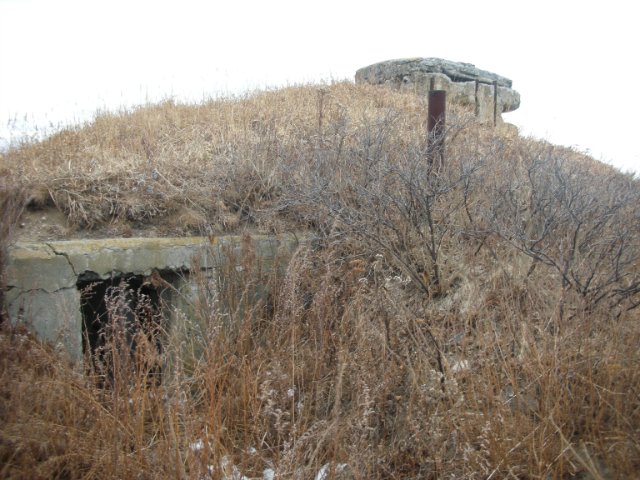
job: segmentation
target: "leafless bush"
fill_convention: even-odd
[[[527,153],[521,165],[518,161],[509,162],[520,172],[504,175],[504,181],[496,184],[491,194],[490,206],[485,213],[488,224],[500,237],[533,259],[532,270],[539,263],[551,267],[557,274],[562,288],[573,290],[583,298],[587,305],[594,306],[604,301],[609,305],[621,304],[624,308],[631,309],[639,306],[640,274],[637,267],[640,260],[640,250],[637,240],[640,230],[640,217],[637,210],[640,194],[637,182],[631,177],[620,174],[604,174],[591,171],[587,165],[567,159],[567,152],[550,146],[541,146]]]
[[[426,135],[418,144],[404,145],[397,132],[404,119],[393,112],[387,112],[384,116],[371,119],[363,124],[351,140],[349,149],[341,157],[333,157],[318,149],[310,160],[310,171],[292,190],[291,203],[296,203],[313,225],[322,225],[325,234],[359,239],[363,255],[383,254],[397,270],[410,278],[412,283],[426,295],[438,295],[448,288],[442,270],[442,253],[462,230],[462,214],[474,183],[473,178],[484,163],[482,157],[460,159],[455,158],[444,168],[434,168],[428,161]],[[452,136],[462,125],[454,125],[448,135]]]

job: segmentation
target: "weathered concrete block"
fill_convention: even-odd
[[[501,113],[516,110],[520,104],[520,94],[512,88],[512,81],[505,77],[480,69],[469,63],[453,62],[437,58],[411,58],[385,61],[359,69],[355,75],[355,83],[367,83],[377,85],[387,85],[395,89],[409,90],[426,95],[430,89],[447,91],[449,101],[474,108],[477,116],[484,122],[493,122],[495,113],[497,123],[502,121]]]
[[[411,75],[417,72],[442,74],[455,82],[466,82],[478,80],[480,83],[491,84],[495,82],[500,86],[512,88],[512,81],[507,78],[485,70],[480,69],[469,63],[451,61],[438,58],[431,57],[427,58],[408,58],[383,61],[360,69],[356,72],[356,82],[362,81],[375,84],[382,83],[387,79],[401,79],[407,75]]]
[[[78,274],[88,271],[94,272],[106,279],[115,272],[122,272],[135,274],[148,275],[155,269],[168,269],[172,270],[189,269],[194,257],[198,257],[204,254],[208,239],[204,237],[188,237],[186,238],[139,238],[117,239],[81,240],[49,242],[48,246],[54,251],[67,258],[73,269]]]
[[[72,359],[79,360],[82,356],[82,317],[80,309],[80,293],[75,286],[68,288],[62,288],[52,292],[42,289],[32,289],[24,291],[14,288],[10,290],[11,294],[7,300],[9,314],[13,323],[21,323],[28,327],[40,338],[46,340],[68,352]]]
[[[16,288],[26,292],[31,290],[40,289],[49,292],[54,292],[64,288],[70,288],[75,286],[77,276],[67,258],[63,255],[57,255],[48,244],[24,244],[17,248],[12,249],[8,259],[7,270],[8,286]]]

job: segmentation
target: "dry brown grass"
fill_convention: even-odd
[[[606,311],[582,312],[551,333],[548,322],[556,316],[557,298],[549,298],[544,276],[527,276],[526,268],[468,277],[454,302],[438,301],[425,309],[420,319],[405,305],[394,279],[377,264],[367,265],[368,274],[344,261],[345,251],[300,251],[289,267],[286,281],[271,282],[271,309],[258,304],[251,313],[234,310],[231,321],[214,308],[203,312],[204,335],[189,337],[190,346],[181,345],[176,360],[161,385],[149,384],[143,372],[120,367],[114,381],[119,386],[105,389],[98,378],[77,371],[57,354],[18,331],[5,331],[1,337],[2,425],[0,443],[4,478],[209,478],[231,478],[232,464],[249,478],[261,478],[263,470],[271,468],[282,478],[312,478],[324,464],[346,464],[350,478],[600,478],[632,478],[638,467],[639,384],[638,317],[627,312],[614,319]],[[428,329],[444,342],[445,378],[440,375]],[[256,268],[247,263],[235,282],[250,287]],[[494,264],[489,255],[478,262]],[[203,352],[192,358],[187,352]]]
[[[86,229],[99,228],[111,223],[124,222],[136,225],[163,224],[168,220],[169,230],[191,232],[208,227],[217,232],[235,230],[240,223],[273,229],[271,217],[263,218],[262,212],[287,185],[289,175],[300,168],[300,158],[308,157],[328,137],[333,138],[338,128],[346,149],[351,137],[363,124],[386,110],[402,111],[407,123],[399,133],[411,142],[424,128],[424,101],[418,97],[341,83],[327,87],[293,87],[278,91],[258,93],[244,98],[214,101],[201,105],[179,105],[169,102],[119,114],[101,114],[88,126],[55,134],[43,142],[27,145],[9,152],[2,160],[4,167],[12,173],[12,180],[24,186],[29,192],[31,206],[53,205],[66,213],[71,225]]]
[[[152,384],[114,336],[110,345],[119,364],[108,387],[95,371],[82,372],[19,330],[6,327],[0,336],[0,475],[4,478],[236,478],[262,478],[264,469],[272,469],[279,478],[313,478],[325,464],[339,478],[600,479],[634,478],[640,469],[640,299],[638,181],[572,151],[481,126],[462,110],[450,109],[446,167],[436,172],[424,164],[425,99],[411,95],[343,83],[324,87],[297,87],[199,106],[159,105],[123,115],[103,115],[93,124],[11,152],[2,160],[12,179],[31,196],[29,209],[49,202],[64,210],[72,224],[99,229],[115,221],[129,225],[165,223],[184,230],[291,229],[312,231],[317,239],[300,247],[284,273],[263,271],[247,251],[242,269],[224,271],[225,284],[212,293],[202,278],[200,300],[191,320],[168,333],[166,356],[172,360],[160,385]],[[243,304],[258,284],[266,287],[260,300]]]
[[[0,325],[7,320],[5,308],[5,293],[7,286],[5,272],[5,268],[8,253],[7,249],[9,245],[14,238],[15,231],[20,217],[23,211],[25,203],[25,198],[24,191],[19,187],[15,187],[12,183],[12,177],[8,171],[0,168]]]

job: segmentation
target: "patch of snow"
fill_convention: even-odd
[[[328,462],[327,464],[323,465],[316,475],[314,480],[326,480],[328,476],[329,466]]]
[[[251,480],[242,474],[238,467],[232,464],[228,456],[224,455],[220,462],[220,466],[223,473],[222,480]]]
[[[328,463],[324,465],[323,465],[317,473],[314,479],[315,480],[327,480],[329,475],[330,464]],[[335,473],[339,473],[343,471],[347,466],[347,464],[337,464],[335,468]]]
[[[194,442],[190,444],[189,443],[189,447],[192,451],[196,452],[200,451],[204,449],[204,442],[200,439],[199,439]]]
[[[459,372],[468,370],[470,368],[469,363],[469,361],[465,360],[459,360],[461,361],[456,361],[452,366],[451,368],[452,372],[457,373]]]
[[[270,468],[267,468],[263,470],[263,480],[274,480],[275,478],[275,472],[274,470]]]

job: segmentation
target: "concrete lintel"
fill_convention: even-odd
[[[17,243],[9,249],[9,260],[7,268],[8,286],[24,291],[41,289],[50,292],[75,286],[79,275],[85,272],[92,272],[105,279],[115,273],[128,273],[147,276],[154,270],[168,270],[183,271],[190,270],[194,261],[202,268],[213,268],[227,261],[230,252],[237,261],[248,248],[263,260],[273,259],[282,248],[290,254],[299,242],[297,236],[292,234],[274,236],[264,235],[212,237],[100,239],[53,241],[45,243]]]

